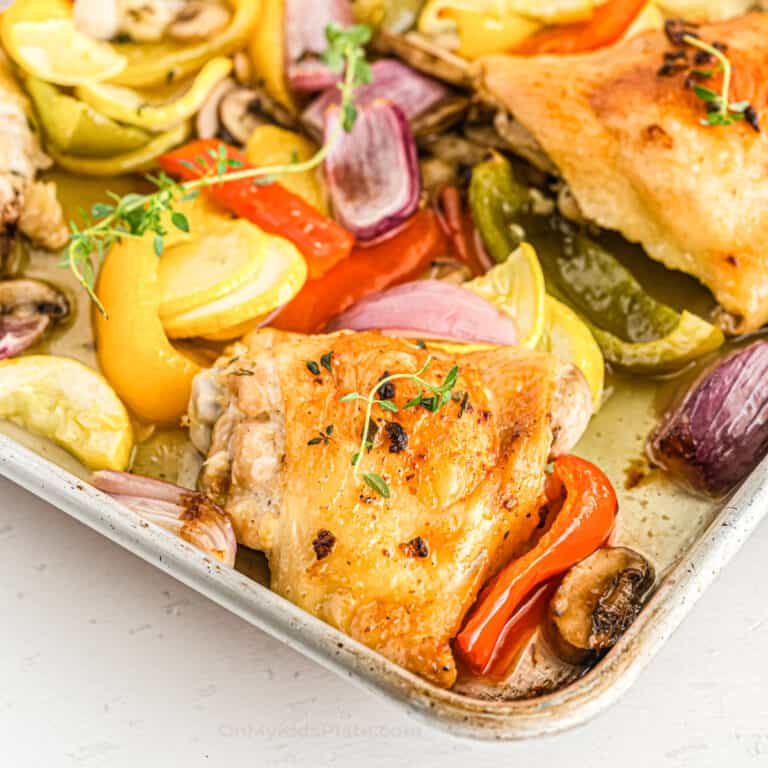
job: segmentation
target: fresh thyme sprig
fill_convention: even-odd
[[[749,101],[730,102],[730,92],[732,77],[732,64],[724,52],[714,45],[710,45],[696,36],[686,33],[682,38],[683,42],[705,52],[718,61],[722,72],[723,78],[721,94],[701,85],[693,84],[693,91],[699,98],[707,104],[708,110],[707,116],[701,120],[702,125],[727,126],[744,119],[750,107]],[[706,78],[711,77],[711,72],[699,72],[699,76]]]
[[[148,232],[154,233],[153,248],[158,257],[162,254],[167,233],[166,217],[169,213],[172,226],[184,232],[189,232],[189,222],[182,212],[173,209],[178,202],[193,199],[203,187],[253,178],[254,183],[268,183],[274,176],[292,173],[301,173],[315,169],[325,160],[343,131],[351,131],[358,115],[354,99],[357,88],[371,81],[371,70],[366,58],[365,45],[370,41],[371,31],[366,25],[356,25],[346,28],[331,23],[326,29],[328,46],[322,58],[332,70],[345,76],[339,84],[342,115],[339,128],[318,151],[314,156],[304,161],[250,169],[237,170],[241,162],[228,157],[226,147],[222,144],[215,150],[211,148],[208,157],[197,158],[198,168],[192,162],[187,165],[200,174],[200,178],[183,183],[177,182],[163,172],[146,177],[157,188],[154,192],[142,195],[133,193],[121,197],[113,193],[107,193],[112,203],[96,203],[89,212],[80,211],[85,225],[81,227],[70,221],[70,243],[63,256],[61,266],[69,268],[105,317],[107,312],[94,292],[96,270],[114,244],[124,238],[141,238]],[[207,173],[212,159],[215,173]]]
[[[359,474],[366,449],[372,448],[371,432],[373,408],[377,406],[387,413],[397,413],[420,405],[435,413],[451,399],[452,391],[458,381],[459,367],[455,364],[447,374],[441,384],[432,384],[421,378],[432,362],[432,357],[428,356],[423,366],[415,373],[404,373],[389,375],[380,379],[366,397],[356,392],[349,393],[340,398],[341,402],[352,402],[361,400],[366,403],[365,414],[359,449],[352,457],[355,477]],[[385,385],[398,380],[408,380],[416,384],[419,390],[416,396],[403,405],[401,409],[390,399],[376,399],[376,396]],[[382,477],[374,473],[363,473],[363,479],[367,486],[385,498],[390,498],[390,487]],[[430,397],[425,397],[426,392],[432,393]]]

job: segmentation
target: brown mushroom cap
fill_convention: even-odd
[[[36,280],[26,279],[0,280],[0,359],[5,359],[21,353],[39,341],[54,320],[65,318],[69,313],[69,304],[64,295],[46,283]]]
[[[379,52],[393,54],[415,69],[445,82],[465,88],[472,88],[473,78],[471,67],[467,61],[435,44],[425,37],[415,32],[409,32],[405,34],[398,34],[381,30],[375,38],[374,45]]]
[[[225,92],[220,100],[218,108],[219,118],[224,131],[233,139],[244,146],[255,129],[260,125],[273,121],[283,128],[296,129],[296,121],[290,113],[273,99],[262,88],[252,88],[236,87]]]
[[[654,569],[644,557],[631,549],[606,547],[600,549],[569,571],[550,602],[548,628],[551,644],[561,658],[571,663],[589,663],[613,647],[640,612],[645,597],[654,583],[655,577]]]
[[[171,37],[183,42],[196,39],[209,39],[226,27],[230,20],[230,11],[223,5],[216,3],[206,2],[202,0],[190,0],[185,5],[168,28],[168,33]]]
[[[62,293],[45,282],[31,279],[14,279],[0,281],[0,314],[18,317],[30,317],[36,315],[46,316],[52,319],[63,319],[68,315],[70,310],[69,303]]]

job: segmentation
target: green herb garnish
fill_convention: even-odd
[[[373,408],[377,406],[387,413],[397,413],[400,409],[392,400],[377,400],[376,396],[380,389],[389,383],[399,380],[408,380],[416,384],[419,390],[417,396],[407,402],[402,408],[404,410],[428,403],[428,410],[435,413],[451,399],[452,391],[458,381],[459,367],[455,364],[450,370],[441,384],[432,384],[422,378],[433,360],[430,355],[422,367],[415,373],[404,373],[389,375],[381,378],[366,396],[356,392],[348,393],[339,399],[343,402],[365,401],[366,405],[365,415],[360,446],[352,457],[353,475],[358,476],[366,448],[372,448],[372,441],[369,436],[371,431]],[[390,490],[385,480],[376,474],[366,473],[362,478],[368,486],[385,498],[389,498]],[[429,397],[425,397],[426,392],[431,393]]]
[[[745,113],[751,108],[748,101],[730,102],[730,90],[732,78],[732,65],[726,54],[716,46],[708,44],[694,35],[687,34],[682,37],[683,42],[707,53],[718,61],[723,77],[721,92],[719,93],[700,85],[693,85],[693,92],[707,105],[708,113],[701,121],[702,125],[719,126],[728,126],[735,122],[745,119]],[[697,70],[697,77],[707,79],[712,76],[712,72]]]
[[[333,434],[334,429],[333,425],[327,425],[324,431],[317,433],[317,436],[310,439],[307,444],[309,446],[314,446],[322,444],[327,446],[329,443]]]
[[[376,473],[365,473],[363,477],[364,482],[373,490],[384,498],[390,498],[390,488],[384,479]]]
[[[163,252],[167,231],[164,225],[165,216],[169,213],[172,225],[180,231],[189,232],[189,222],[181,212],[173,209],[178,200],[187,201],[199,195],[200,189],[211,185],[249,179],[255,184],[269,183],[275,175],[312,171],[324,161],[343,131],[351,131],[357,117],[354,96],[357,88],[371,81],[371,69],[366,59],[365,45],[371,38],[371,29],[364,25],[354,25],[344,29],[332,23],[326,29],[328,47],[322,57],[330,68],[345,75],[340,85],[342,118],[339,132],[335,132],[313,157],[305,161],[237,171],[241,162],[228,158],[225,144],[209,151],[209,157],[197,158],[198,168],[193,162],[186,165],[202,175],[199,179],[182,183],[177,182],[163,172],[146,177],[158,190],[144,195],[132,193],[122,197],[110,192],[106,194],[113,203],[96,203],[89,213],[83,212],[84,226],[80,227],[74,222],[70,222],[71,239],[62,259],[61,266],[70,269],[103,315],[108,316],[94,290],[96,270],[112,246],[123,238],[141,238],[148,232],[154,233],[153,247],[158,258]],[[209,160],[213,160],[216,174],[204,175],[209,166]]]

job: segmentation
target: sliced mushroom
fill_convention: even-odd
[[[449,129],[459,122],[465,115],[470,104],[470,100],[462,96],[451,96],[411,120],[411,126],[416,137],[432,134],[441,133]]]
[[[576,365],[567,365],[559,379],[552,404],[551,427],[553,438],[550,454],[552,458],[570,452],[576,445],[586,429],[592,415],[593,403],[590,388],[584,375]]]
[[[464,187],[469,180],[472,167],[483,160],[487,154],[487,149],[472,142],[454,133],[439,135],[419,136],[418,143],[423,155],[420,163],[422,174],[422,186],[427,199],[433,200],[445,186]]]
[[[443,189],[448,186],[460,186],[462,177],[456,164],[444,160],[438,156],[427,156],[420,161],[420,165],[422,180],[423,195],[428,201],[435,200]]]
[[[252,62],[248,55],[242,51],[237,51],[233,57],[233,70],[235,79],[239,85],[250,85],[252,80],[253,72]]]
[[[120,29],[121,15],[118,0],[76,0],[74,4],[73,15],[74,22],[78,30],[94,38],[102,40],[110,40],[116,37]]]
[[[589,223],[584,216],[579,205],[568,184],[562,183],[557,191],[557,208],[560,214],[566,219],[575,223],[585,225]]]
[[[464,125],[464,134],[473,141],[491,148],[515,154],[532,164],[536,168],[548,174],[557,175],[557,169],[531,132],[505,111],[498,111],[489,115],[487,109]]]
[[[375,38],[374,45],[380,52],[394,54],[415,69],[445,82],[465,88],[470,88],[473,83],[470,66],[467,61],[438,46],[418,33],[410,32],[403,35],[381,30]]]
[[[613,647],[640,612],[644,599],[655,582],[654,569],[644,557],[630,548],[601,548],[568,572],[550,603],[548,629],[552,646],[563,659],[574,664],[590,663]]]
[[[0,280],[0,359],[11,357],[23,351],[35,343],[41,338],[53,321],[64,319],[69,313],[69,304],[64,295],[44,282],[28,279]]]
[[[230,20],[230,11],[222,5],[202,0],[189,0],[185,5],[168,28],[169,36],[180,41],[187,41],[197,39],[206,39],[212,37],[227,26]]]
[[[487,155],[487,148],[462,137],[455,133],[450,133],[437,136],[422,137],[419,141],[419,147],[424,151],[446,162],[456,164],[462,164],[470,168],[484,160]]]
[[[159,41],[164,35],[169,27],[184,9],[187,0],[120,0],[119,4],[121,14],[119,32],[126,34],[131,40],[139,42]]]
[[[473,277],[472,273],[468,267],[462,262],[455,259],[444,258],[432,261],[428,270],[424,273],[423,278],[428,279],[439,280],[456,285],[461,285]]]
[[[54,319],[62,319],[69,314],[69,303],[62,293],[42,281],[29,279],[16,279],[12,280],[0,281],[0,314],[6,315],[11,314],[18,317],[42,314]]]
[[[219,104],[219,117],[222,127],[230,137],[244,146],[257,126],[273,121],[283,127],[291,129],[296,128],[296,122],[290,113],[267,94],[264,90],[257,88],[237,88],[225,93]]]
[[[12,274],[13,270],[13,256],[15,247],[17,240],[11,232],[6,232],[0,231],[0,275]]]
[[[23,205],[23,197],[20,180],[12,173],[2,173],[0,176],[0,231],[11,236],[20,216]]]
[[[558,170],[532,132],[505,110],[499,110],[496,114],[493,122],[494,128],[499,136],[505,143],[507,148],[527,160],[538,169],[552,175],[556,175]]]
[[[233,78],[226,78],[215,86],[206,99],[196,117],[196,128],[198,136],[203,139],[207,139],[214,138],[219,132],[220,127],[219,114],[220,105],[225,96],[238,87]]]

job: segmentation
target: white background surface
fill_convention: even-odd
[[[371,695],[358,690],[5,480],[0,479],[0,766],[9,768],[99,766],[134,768],[217,766],[406,766],[444,768],[455,766],[610,768],[738,767],[768,765],[768,557],[768,526],[763,526],[695,609],[693,614],[619,705],[583,729],[539,742],[488,746],[460,742],[427,729]]]

